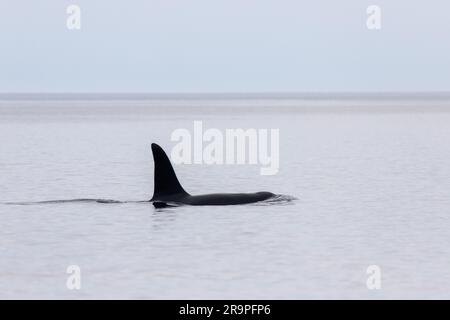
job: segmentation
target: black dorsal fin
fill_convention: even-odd
[[[151,144],[154,162],[154,192],[152,200],[157,200],[162,197],[169,195],[180,194],[187,194],[179,182],[177,178],[171,163],[168,157],[164,151],[159,145],[153,143]]]

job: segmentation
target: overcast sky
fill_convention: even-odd
[[[84,0],[65,1],[59,0],[0,0],[0,92],[259,92],[364,91],[450,91],[450,2],[446,0],[378,0],[374,1],[354,0],[320,0],[316,1],[284,0],[132,0],[128,1]],[[81,7],[81,31],[68,30],[66,26],[66,7],[75,3]],[[380,31],[368,30],[366,26],[366,8],[373,4],[379,5],[382,11]]]

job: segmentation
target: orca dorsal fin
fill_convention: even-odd
[[[158,198],[163,197],[168,195],[179,194],[187,194],[179,182],[176,176],[175,172],[171,163],[168,157],[164,151],[159,145],[153,143],[151,144],[154,162],[154,192],[152,200],[158,200]]]

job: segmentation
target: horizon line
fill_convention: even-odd
[[[6,101],[37,100],[133,100],[192,100],[215,99],[233,100],[234,99],[252,100],[259,99],[263,100],[280,99],[317,100],[326,99],[346,100],[369,99],[379,100],[390,99],[446,99],[450,99],[450,91],[349,91],[347,92],[341,91],[289,92],[284,92],[0,92],[0,100]]]

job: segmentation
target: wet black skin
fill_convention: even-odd
[[[199,195],[179,194],[175,194],[167,196],[157,197],[158,198],[153,197],[151,201],[155,201],[169,203],[171,202],[176,203],[188,205],[230,205],[245,204],[252,203],[269,199],[275,195],[269,192],[258,192],[256,193],[223,193],[209,194]]]
[[[155,207],[164,207],[174,205],[235,205],[253,203],[266,200],[275,196],[272,192],[241,193],[222,193],[198,195],[191,195],[186,192],[181,185],[178,180],[169,159],[163,149],[158,144],[152,143],[152,151],[155,165],[154,180],[154,194],[151,200]]]

